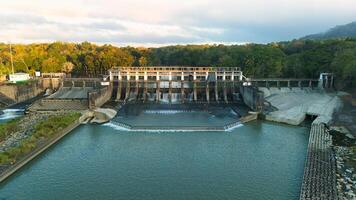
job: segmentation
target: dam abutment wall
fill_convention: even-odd
[[[88,100],[89,106],[88,104],[89,109],[93,109],[99,107],[100,107],[105,103],[111,99],[113,90],[113,86],[114,85],[110,84],[109,85],[98,90],[94,91],[88,93]]]
[[[264,102],[264,96],[263,92],[259,91],[260,90],[256,87],[252,86],[240,86],[240,93],[245,104],[253,110],[259,112],[261,112],[263,108]]]
[[[28,100],[35,97],[41,93],[44,92],[45,88],[43,87],[42,82],[41,80],[35,80],[37,81],[32,81],[27,83],[21,84],[15,84],[1,85],[0,90],[0,94],[5,100],[5,97],[8,101],[4,103],[8,106]]]

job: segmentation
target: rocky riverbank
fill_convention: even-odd
[[[41,121],[45,120],[45,119],[54,114],[47,114],[33,113],[24,116],[18,119],[15,120],[18,125],[17,129],[13,132],[12,132],[7,136],[5,140],[1,141],[0,142],[0,153],[5,151],[12,147],[17,146],[18,146],[19,142],[28,137],[33,133],[33,129],[34,125]]]
[[[330,132],[333,136],[333,142],[335,155],[337,162],[337,186],[340,199],[356,199],[356,133],[356,91],[347,91],[351,93],[342,97],[341,99],[343,102],[343,108],[339,112],[335,113],[333,122],[333,126]]]
[[[350,147],[334,146],[335,158],[336,158],[337,170],[336,174],[337,178],[337,186],[339,197],[339,199],[351,200],[356,199],[356,179],[355,168],[356,158],[354,150]]]
[[[5,137],[0,141],[0,175],[5,171],[12,167],[12,166],[16,166],[16,163],[21,161],[25,157],[33,153],[33,151],[38,151],[41,146],[45,144],[49,141],[53,139],[59,131],[64,130],[67,126],[71,125],[74,121],[79,119],[80,113],[64,112],[49,112],[47,113],[32,113],[28,114],[9,122],[2,124],[3,131],[6,131]],[[12,126],[9,128],[7,127]]]

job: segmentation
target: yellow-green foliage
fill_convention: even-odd
[[[7,122],[3,124],[0,124],[0,142],[4,140],[8,135],[18,130],[18,123],[20,120],[20,118],[16,118],[18,119],[14,119]]]
[[[80,117],[80,113],[71,113],[55,116],[50,117],[45,121],[41,121],[35,125],[33,134],[31,136],[20,142],[18,146],[10,148],[9,150],[0,154],[0,164],[4,164],[13,163],[20,158],[27,154],[33,150],[39,145],[41,141],[45,141],[53,137],[59,131],[67,127]]]

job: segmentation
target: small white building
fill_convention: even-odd
[[[26,81],[30,79],[30,75],[26,73],[13,73],[15,74],[10,74],[9,77],[9,81],[14,83],[19,82]]]
[[[41,72],[39,71],[35,71],[35,75],[36,77],[40,77],[41,76]]]

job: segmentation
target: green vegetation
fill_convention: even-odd
[[[80,117],[80,113],[67,113],[69,114],[64,114],[56,116],[52,116],[48,118],[44,121],[42,121],[35,125],[33,133],[31,136],[21,141],[19,145],[15,147],[10,148],[8,151],[0,153],[0,164],[7,164],[16,162],[19,159],[33,150],[41,144],[54,136],[61,130],[67,127]]]
[[[1,124],[0,125],[0,142],[4,140],[6,137],[12,133],[17,131],[19,127],[18,128],[18,124],[20,120],[20,118],[15,118],[17,119],[13,119],[5,123]]]
[[[316,41],[312,40],[296,40],[292,41],[266,44],[252,44],[227,46],[223,45],[200,45],[172,46],[157,48],[140,48],[124,47],[120,48],[109,45],[99,46],[86,42],[78,44],[57,42],[49,44],[37,44],[23,45],[19,44],[13,46],[15,68],[17,72],[27,72],[32,73],[36,70],[43,72],[61,72],[72,73],[73,76],[85,76],[94,77],[107,72],[107,70],[115,66],[133,66],[164,65],[171,66],[175,65],[196,66],[236,66],[241,67],[247,77],[277,77],[300,78],[317,78],[320,72],[333,72],[336,74],[339,88],[356,86],[356,39],[347,38],[343,39]],[[9,74],[11,67],[10,63],[9,48],[7,44],[0,44],[0,74]]]

